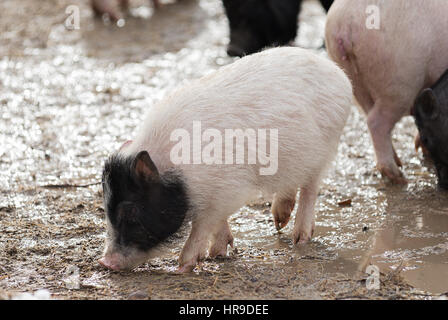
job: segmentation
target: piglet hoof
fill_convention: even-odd
[[[221,250],[213,248],[213,250],[212,248],[209,254],[209,257],[213,259],[219,257],[226,257],[227,255],[227,246],[226,248],[222,248]]]
[[[406,185],[408,182],[401,171],[397,167],[393,168],[381,167],[383,168],[379,168],[380,171],[383,177],[386,177],[390,179],[390,180],[393,184],[402,185]]]
[[[277,230],[278,231],[279,231],[283,228],[286,227],[290,219],[290,217],[291,211],[280,211],[280,212],[273,209],[272,211],[273,213],[275,226]]]
[[[311,239],[311,234],[309,234],[305,232],[299,232],[298,234],[294,234],[293,237],[293,241],[294,245],[300,245],[308,243]]]
[[[181,273],[187,273],[192,271],[198,263],[205,259],[206,255],[206,249],[201,249],[193,253],[189,254],[185,252],[182,252],[179,258],[179,265],[178,272]]]
[[[227,255],[227,246],[230,245],[232,249],[234,247],[233,242],[234,240],[232,235],[230,234],[228,239],[225,241],[215,242],[209,251],[209,257],[211,258],[222,257],[226,257]]]
[[[296,245],[300,245],[308,243],[311,239],[314,232],[314,227],[310,228],[309,229],[309,230],[294,229],[293,234],[293,244]]]
[[[290,217],[287,217],[283,219],[279,218],[278,218],[274,216],[274,219],[276,230],[279,231],[285,227],[286,227],[290,219]]]
[[[289,199],[277,199],[277,197],[275,197],[272,206],[272,211],[274,218],[275,228],[276,226],[277,231],[279,231],[287,225],[290,219],[290,217],[291,213],[294,208],[295,204],[295,198]]]
[[[196,265],[181,265],[183,266],[179,266],[176,272],[176,273],[181,274],[188,273],[192,272],[195,266]]]

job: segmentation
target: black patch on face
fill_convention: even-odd
[[[428,150],[437,170],[437,174],[440,188],[448,189],[448,69],[436,83],[430,88],[423,90],[416,100],[412,113],[419,131],[421,142]]]
[[[135,155],[129,156],[113,155],[106,161],[103,172],[103,187],[105,210],[114,232],[114,239],[115,245],[121,248],[136,248],[145,252],[161,243],[178,231],[184,220],[189,207],[184,184],[180,173],[173,170],[166,172],[160,176],[154,164],[145,150]]]
[[[227,52],[231,56],[241,56],[257,52],[266,47],[286,45],[297,37],[298,17],[302,0],[223,0],[225,11],[229,22],[230,34],[230,41]],[[333,0],[322,0],[321,2],[326,10],[332,5]]]

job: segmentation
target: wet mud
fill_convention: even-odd
[[[437,189],[433,166],[412,148],[416,129],[411,118],[402,119],[394,133],[394,144],[404,164],[403,170],[409,181],[408,186],[394,186],[383,180],[375,168],[373,149],[364,117],[355,106],[345,129],[334,166],[324,181],[316,209],[316,228],[313,240],[307,245],[294,247],[290,238],[293,222],[280,232],[275,229],[268,198],[244,207],[230,218],[230,226],[235,238],[235,247],[226,258],[205,261],[190,274],[176,275],[177,258],[183,243],[181,238],[161,257],[150,261],[131,272],[113,272],[105,270],[96,262],[103,250],[105,234],[104,212],[100,182],[102,165],[106,157],[134,135],[148,108],[176,86],[232,62],[225,52],[228,36],[227,23],[221,3],[216,0],[186,0],[166,4],[155,13],[144,0],[132,1],[131,13],[122,27],[94,18],[87,0],[77,1],[81,16],[79,30],[68,30],[64,24],[67,17],[65,10],[71,3],[65,0],[3,0],[0,6],[0,298],[8,298],[16,293],[47,289],[55,299],[434,299],[446,298],[448,290],[448,194]],[[294,45],[305,47],[324,55],[323,42],[324,13],[317,1],[305,1],[300,19],[299,35]],[[372,276],[365,271],[371,265],[379,271],[379,288],[371,288]],[[73,269],[80,282],[72,286],[68,279]]]

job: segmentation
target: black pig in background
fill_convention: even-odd
[[[230,34],[230,42],[227,49],[228,56],[241,56],[257,52],[266,47],[286,45],[295,38],[297,34],[298,18],[302,0],[223,0],[225,11],[229,22]],[[321,0],[323,6],[327,12],[334,0]]]
[[[419,130],[419,141],[415,142],[417,147],[420,143],[426,150],[433,161],[437,171],[439,186],[444,189],[448,189],[448,69],[432,87],[423,90],[416,100],[413,112],[416,124]]]

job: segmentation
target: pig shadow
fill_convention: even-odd
[[[184,0],[169,4],[165,4],[157,10],[153,11],[149,17],[136,17],[128,13],[126,17],[124,27],[119,27],[113,23],[104,23],[101,18],[92,16],[91,26],[83,29],[82,37],[88,55],[95,58],[115,62],[139,62],[155,54],[171,52],[177,52],[186,46],[186,43],[195,37],[200,32],[204,29],[204,24],[210,17],[198,4],[198,0]]]

